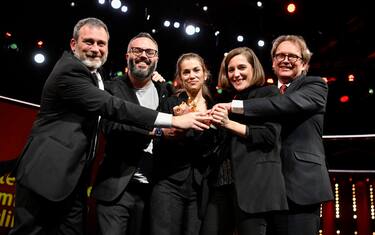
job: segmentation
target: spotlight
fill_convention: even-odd
[[[112,8],[117,9],[119,9],[121,6],[122,5],[120,0],[112,0],[111,3]]]
[[[259,47],[264,47],[265,43],[264,40],[258,40],[258,43],[257,43]]]
[[[128,7],[124,5],[124,6],[121,7],[121,11],[125,13],[126,12],[128,11]]]
[[[170,22],[169,20],[165,20],[163,24],[165,27],[169,27],[171,23]]]
[[[290,3],[286,6],[288,7],[286,8],[288,13],[293,14],[294,14],[296,10],[296,5],[294,3]]]
[[[174,28],[179,28],[180,27],[180,23],[178,22],[174,22],[174,25],[173,23]]]
[[[238,43],[239,42],[243,42],[244,38],[242,35],[238,35],[237,38]]]
[[[185,29],[186,34],[191,35],[195,34],[196,30],[196,28],[192,25],[187,25]]]
[[[41,64],[45,62],[45,58],[44,54],[40,53],[38,53],[34,55],[34,60],[37,64]]]

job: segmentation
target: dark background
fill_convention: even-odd
[[[160,58],[157,70],[168,80],[172,80],[175,69],[175,63],[179,55],[186,52],[196,52],[206,59],[207,64],[213,76],[212,87],[215,87],[218,68],[225,52],[239,46],[248,46],[254,50],[264,66],[267,76],[274,78],[271,68],[270,52],[272,40],[282,34],[298,34],[304,36],[313,54],[309,74],[322,76],[329,78],[329,96],[324,135],[351,134],[370,134],[375,132],[373,109],[375,108],[374,95],[368,93],[369,89],[375,89],[375,59],[374,12],[371,1],[360,0],[354,1],[296,0],[297,12],[293,15],[287,14],[285,7],[288,1],[276,0],[263,1],[263,8],[256,8],[256,1],[248,0],[211,0],[179,1],[135,0],[121,1],[130,9],[125,13],[111,8],[108,0],[102,6],[94,0],[86,1],[74,1],[75,7],[70,6],[72,1],[46,1],[37,0],[33,1],[8,1],[2,2],[0,18],[1,40],[1,57],[0,96],[6,96],[38,104],[44,82],[52,68],[65,49],[69,49],[69,43],[74,25],[79,19],[91,16],[101,18],[108,26],[111,34],[109,56],[105,69],[109,78],[125,67],[124,56],[129,39],[142,31],[150,32],[156,28],[156,33],[152,34],[159,43]],[[181,29],[165,28],[161,25],[166,18],[173,22],[177,19],[183,26],[187,21],[198,25],[202,31],[198,34],[189,37]],[[32,56],[37,50],[47,54],[46,63],[39,65],[33,63]],[[263,49],[257,46],[257,39],[263,39],[266,43]],[[349,95],[349,102],[342,103],[338,100],[344,95]],[[237,34],[242,34],[246,39],[241,43],[236,41]],[[355,81],[349,83],[347,79],[349,74],[355,74]],[[17,43],[19,49],[13,50],[8,47],[13,42]],[[37,47],[37,40],[44,40],[43,48]],[[208,6],[208,12],[201,10],[204,5]],[[12,32],[12,37],[6,37],[5,32]],[[220,30],[218,37],[213,36],[216,30]],[[150,20],[145,19],[149,13]]]

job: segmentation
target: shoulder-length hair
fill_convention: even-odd
[[[228,65],[231,59],[236,56],[239,55],[243,55],[251,65],[253,68],[253,75],[252,79],[250,83],[250,86],[260,86],[264,85],[265,81],[265,75],[263,67],[260,62],[253,50],[247,47],[240,47],[233,49],[223,58],[220,69],[219,74],[218,82],[218,86],[224,89],[230,90],[233,89],[232,85],[229,80],[228,75]]]

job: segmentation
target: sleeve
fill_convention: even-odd
[[[301,112],[310,113],[324,112],[326,104],[328,92],[328,85],[319,77],[306,77],[305,79],[298,89],[283,95],[263,98],[256,98],[244,101],[244,112],[245,116],[254,117],[270,117],[287,116],[299,113]]]
[[[57,87],[58,93],[62,99],[78,112],[86,112],[101,116],[108,119],[124,123],[130,123],[139,126],[153,126],[155,122],[158,112],[154,110],[148,109],[113,96],[108,93],[97,88],[91,80],[91,75],[88,70],[86,71],[83,65],[76,63],[69,63],[64,66],[68,66],[69,70],[62,71],[57,76]]]

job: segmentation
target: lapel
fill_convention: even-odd
[[[301,85],[306,77],[307,76],[302,75],[292,81],[290,84],[290,86],[286,89],[286,93],[290,93],[288,92],[293,91],[298,90]]]
[[[134,90],[129,78],[126,73],[124,76],[120,78],[122,80],[120,81],[124,83],[124,86],[120,86],[119,89],[120,89],[123,96],[126,97],[125,99],[133,103],[140,105],[140,104]]]

